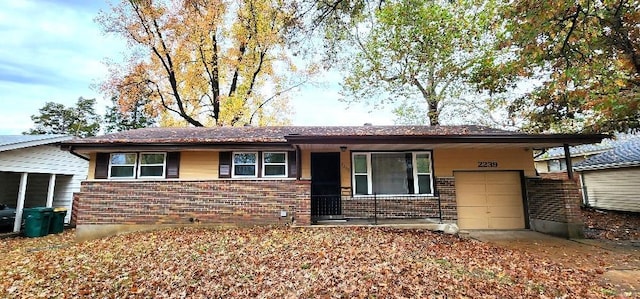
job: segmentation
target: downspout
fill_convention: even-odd
[[[61,146],[60,149],[63,150],[67,151],[73,155],[86,161],[90,161],[90,158],[89,158],[74,151],[72,146]]]
[[[90,158],[89,158],[74,151],[72,147],[70,147],[69,150],[69,152],[73,155],[86,161],[90,161]]]
[[[588,195],[587,190],[584,179],[584,174],[583,172],[581,176],[580,174],[580,182],[582,191],[583,203],[584,206],[588,207],[592,206],[590,204]]]

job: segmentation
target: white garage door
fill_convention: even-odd
[[[521,229],[525,227],[520,173],[515,171],[493,171],[489,172],[454,172],[455,180],[458,216],[458,224],[461,229]]]

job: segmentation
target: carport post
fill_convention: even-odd
[[[13,232],[19,232],[21,227],[22,219],[22,215],[23,211],[27,185],[28,173],[22,173],[21,176],[19,188],[17,205],[16,210],[16,214],[14,224],[14,228]]]
[[[56,174],[50,174],[48,189],[46,205],[46,207],[52,207],[54,194],[56,179]]]
[[[565,161],[568,177],[571,180],[573,180],[574,176],[573,171],[572,160],[569,146],[568,144],[564,144],[563,148],[564,146]]]

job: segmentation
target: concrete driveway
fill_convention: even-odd
[[[640,296],[640,241],[612,241],[587,239],[571,240],[552,236],[528,230],[500,231],[488,231],[474,230],[476,231],[460,232],[471,238],[509,249],[527,252],[531,255],[550,259],[566,267],[581,269],[592,272],[600,278],[603,287],[614,290],[619,293],[631,296]]]

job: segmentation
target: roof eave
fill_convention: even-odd
[[[294,144],[395,144],[399,143],[410,144],[462,143],[507,143],[554,144],[561,145],[568,144],[573,145],[599,142],[608,136],[603,134],[589,135],[566,135],[561,135],[453,135],[423,136],[381,136],[377,135],[357,136],[311,136],[291,135],[285,136],[288,142]]]
[[[171,143],[148,143],[126,142],[112,143],[68,143],[62,144],[62,148],[67,151],[88,152],[105,152],[130,150],[143,151],[176,151],[188,149],[190,150],[237,149],[249,149],[272,148],[277,148],[284,149],[293,148],[289,143],[283,142],[249,142],[245,143],[239,142],[233,142],[213,143],[209,142]]]
[[[73,139],[73,136],[58,136],[50,138],[35,140],[23,142],[14,143],[0,146],[0,152],[25,148],[43,145],[63,143],[65,141]]]
[[[632,162],[624,162],[610,163],[593,165],[585,166],[574,167],[574,170],[579,171],[586,171],[599,170],[612,169],[623,168],[636,167],[640,166],[640,161],[634,161]]]

